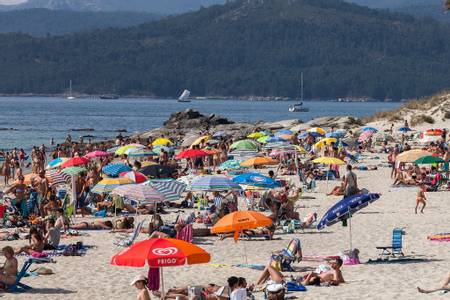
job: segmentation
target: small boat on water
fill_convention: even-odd
[[[294,104],[293,106],[289,107],[289,112],[309,112],[309,108],[303,106],[303,71],[301,74],[301,102],[299,103]]]
[[[295,104],[289,108],[289,112],[309,112],[309,108],[305,107],[303,107],[303,102]]]
[[[102,94],[104,95],[100,95],[99,98],[105,100],[115,100],[120,98],[119,95],[115,94]]]
[[[189,100],[190,92],[190,91],[186,89],[185,89],[178,99],[177,102],[192,102]]]

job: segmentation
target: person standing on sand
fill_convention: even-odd
[[[48,180],[45,176],[45,171],[40,171],[39,176],[35,181],[34,186],[37,192],[37,199],[39,211],[42,215],[44,211],[43,207],[46,203],[46,199],[49,188],[49,185]]]
[[[424,184],[421,184],[417,193],[416,201],[415,214],[417,214],[417,209],[418,211],[419,204],[422,204],[421,213],[423,213],[423,211],[426,205],[426,199],[427,201],[425,194],[426,189],[426,185]]]
[[[352,171],[352,167],[351,165],[347,165],[347,173],[345,174],[344,185],[345,195],[346,197],[354,195],[358,193],[357,177],[355,173]]]
[[[5,155],[5,159],[2,168],[2,174],[4,177],[4,185],[7,186],[9,182],[9,180],[11,173],[11,158],[8,152]]]

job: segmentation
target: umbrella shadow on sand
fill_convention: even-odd
[[[77,293],[77,291],[69,290],[61,288],[34,288],[28,291],[27,292],[27,293],[32,294],[54,295],[59,295],[57,294],[64,295],[73,294]]]

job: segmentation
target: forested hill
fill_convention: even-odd
[[[114,87],[116,92],[122,94],[150,94],[160,96],[174,96],[184,88],[190,89],[194,95],[253,95],[296,96],[300,95],[299,74],[304,72],[306,97],[331,98],[353,96],[367,96],[379,99],[386,98],[401,99],[431,94],[450,85],[450,27],[437,22],[415,20],[411,17],[373,10],[335,0],[246,0],[213,7],[127,29],[108,29],[89,33],[47,38],[33,38],[25,35],[13,34],[0,36],[0,93],[63,93],[72,79],[74,92],[101,93]]]
[[[0,32],[5,33],[18,32],[27,33],[34,36],[59,35],[71,33],[111,27],[121,28],[134,26],[161,18],[161,16],[149,13],[127,12],[89,12],[61,11],[42,9],[28,9],[26,10],[21,10],[4,12],[0,12]]]

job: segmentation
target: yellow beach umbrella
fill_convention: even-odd
[[[312,132],[310,133],[314,132],[317,133],[321,135],[326,135],[326,131],[323,129],[319,127],[313,127],[315,128],[311,128],[306,131],[308,132]]]
[[[258,139],[267,135],[263,134],[265,133],[259,132],[255,132],[250,134],[246,137],[249,138],[254,139]]]
[[[308,153],[303,147],[296,145],[294,145],[295,150],[300,153],[302,154],[306,154]]]
[[[199,145],[203,142],[209,141],[210,137],[209,135],[204,135],[206,136],[202,136],[196,139],[191,145],[191,147],[198,145]]]
[[[331,143],[336,143],[337,141],[337,139],[335,138],[324,138],[322,139],[313,146],[317,148],[322,148],[323,146],[333,144]]]
[[[137,148],[144,148],[145,146],[138,144],[129,144],[131,145],[126,145],[119,148],[115,151],[116,156],[117,155],[121,155],[125,154],[126,151],[130,149]]]
[[[320,157],[316,159],[311,162],[318,164],[332,165],[341,165],[345,164],[345,162],[337,158],[333,157]]]
[[[241,163],[242,168],[243,167],[247,167],[265,165],[275,165],[279,163],[278,161],[273,159],[269,157],[253,157]]]
[[[152,142],[152,145],[155,146],[163,146],[172,145],[173,143],[169,139],[165,138],[158,138]]]
[[[400,154],[396,157],[396,161],[401,162],[413,162],[422,157],[426,156],[430,156],[433,154],[429,152],[424,150],[419,149],[416,149],[412,150],[406,151]]]

